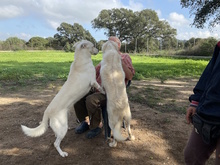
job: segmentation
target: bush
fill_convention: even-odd
[[[192,46],[194,47],[187,49],[189,50],[184,50],[176,54],[182,55],[197,56],[212,56],[215,46],[217,43],[218,42],[215,38],[211,37],[206,39],[202,39],[196,44],[198,45]]]

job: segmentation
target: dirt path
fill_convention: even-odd
[[[70,115],[69,125],[72,129],[70,129],[61,144],[61,148],[70,154],[67,158],[61,158],[53,146],[55,138],[51,128],[42,136],[37,138],[31,138],[24,135],[21,131],[20,125],[23,124],[32,127],[37,126],[42,117],[44,111],[49,103],[59,90],[63,82],[57,81],[44,86],[38,84],[22,87],[0,85],[0,137],[0,164],[7,165],[11,164],[24,165],[46,165],[77,164],[82,165],[87,164],[102,165],[106,164],[111,165],[143,164],[150,165],[160,165],[164,164],[173,165],[183,165],[183,150],[192,127],[185,123],[185,115],[182,113],[178,113],[173,110],[169,112],[169,108],[186,108],[188,104],[188,97],[197,80],[182,80],[178,81],[166,81],[163,85],[158,81],[132,81],[132,85],[129,90],[130,104],[133,117],[132,124],[132,131],[136,138],[136,141],[127,141],[123,143],[118,143],[117,148],[109,148],[107,143],[104,140],[104,132],[96,138],[90,140],[85,138],[85,134],[77,135],[73,131],[77,125],[73,111]],[[138,102],[137,94],[142,92],[146,88],[149,87],[159,95],[165,88],[169,91],[175,91],[175,94],[167,92],[166,98],[163,99],[163,102],[157,102],[158,106],[150,106],[146,103]],[[211,158],[208,164],[213,164],[213,158]],[[161,108],[166,110],[160,110]]]

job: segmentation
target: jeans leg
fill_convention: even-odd
[[[216,148],[216,144],[215,142],[208,144],[204,143],[201,136],[194,131],[196,130],[193,129],[188,141],[188,142],[185,148],[184,153],[184,157],[186,165],[205,165],[205,163],[209,158]]]

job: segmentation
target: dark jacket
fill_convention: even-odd
[[[219,120],[220,122],[220,43],[219,41],[215,48],[212,58],[206,67],[199,80],[193,90],[194,94],[189,97],[190,102],[193,100],[199,102],[197,109],[197,113],[202,116],[208,118],[206,119]]]

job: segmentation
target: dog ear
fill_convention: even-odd
[[[72,46],[75,47],[81,42],[77,42]]]
[[[84,48],[86,48],[87,44],[85,43],[84,42],[81,46],[82,50]]]
[[[105,49],[107,44],[105,42],[102,46],[102,52],[105,52]]]

